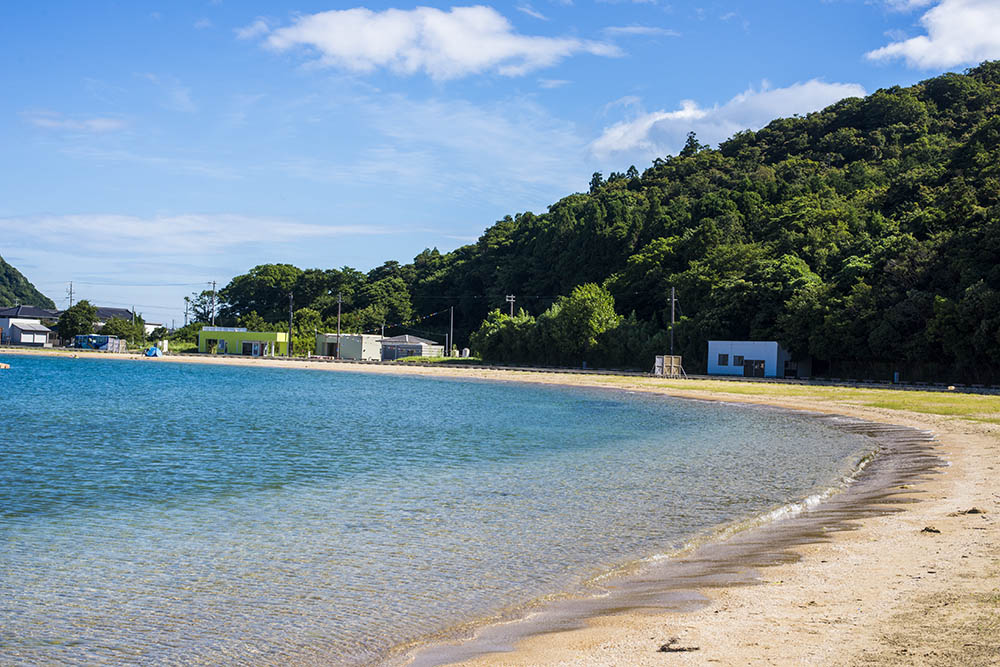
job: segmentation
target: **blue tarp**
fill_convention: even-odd
[[[145,356],[150,357],[158,357],[162,356],[162,351],[158,348],[154,346],[149,348],[145,351]]]

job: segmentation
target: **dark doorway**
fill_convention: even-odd
[[[762,360],[755,360],[745,359],[743,363],[744,377],[765,377],[765,362]]]

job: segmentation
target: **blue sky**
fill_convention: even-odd
[[[365,271],[389,259],[405,262],[428,246],[446,251],[472,241],[494,220],[521,211],[541,212],[564,195],[586,189],[591,173],[646,168],[654,157],[677,153],[689,130],[713,145],[741,129],[761,127],[774,117],[808,113],[844,97],[902,85],[1000,57],[1000,4],[994,0],[818,0],[679,2],[608,0],[540,0],[482,5],[302,2],[288,3],[224,0],[177,2],[91,0],[80,2],[6,3],[0,13],[0,82],[0,254],[64,308],[67,284],[73,280],[75,297],[110,306],[134,306],[151,322],[183,321],[183,297],[215,280],[221,286],[258,263],[289,262],[304,268],[352,266]]]

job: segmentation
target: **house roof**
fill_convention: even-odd
[[[0,309],[0,318],[15,318],[38,319],[58,319],[59,311],[41,308],[31,305],[20,305],[12,307]]]
[[[51,331],[50,329],[41,324],[27,323],[17,323],[10,326],[24,332],[31,332],[46,333]]]
[[[418,344],[423,345],[440,345],[440,343],[407,334],[398,336],[383,338],[382,341],[385,344],[407,344],[414,345]]]
[[[96,307],[98,320],[104,322],[111,318],[116,318],[120,319],[131,320],[134,314],[129,310],[124,308],[102,307]]]

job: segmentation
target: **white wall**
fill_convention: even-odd
[[[708,357],[707,372],[711,375],[734,375],[743,376],[744,372],[743,364],[734,365],[734,357],[741,356],[746,360],[763,360],[765,364],[765,377],[781,377],[784,373],[783,361],[779,370],[779,347],[777,342],[771,341],[708,341]],[[727,366],[719,365],[719,354],[727,355]]]

